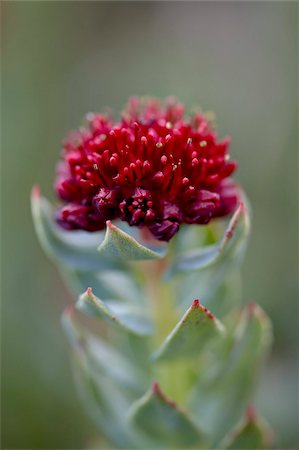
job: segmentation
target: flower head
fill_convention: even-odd
[[[120,219],[127,222],[132,226],[147,227],[156,239],[168,242],[178,230],[181,223],[196,224],[206,224],[213,218],[230,214],[236,206],[238,199],[238,189],[229,176],[235,171],[236,163],[229,160],[228,150],[229,139],[218,141],[217,136],[212,126],[204,115],[197,113],[187,119],[184,114],[184,106],[171,98],[162,103],[155,99],[146,100],[131,97],[120,121],[114,121],[106,114],[88,114],[86,125],[75,132],[64,142],[62,159],[58,165],[55,186],[58,195],[66,204],[57,211],[57,222],[66,229],[79,229],[94,231],[103,229],[107,220]]]

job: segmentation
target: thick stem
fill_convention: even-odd
[[[146,278],[147,288],[148,293],[151,304],[152,314],[156,329],[153,340],[153,349],[155,350],[160,347],[165,338],[174,327],[178,321],[180,317],[176,308],[175,301],[175,296],[171,284],[163,282],[162,277],[164,270],[164,261],[154,262],[147,262],[144,266],[144,274]],[[164,391],[174,400],[181,404],[185,402],[186,393],[187,389],[190,385],[190,381],[193,371],[188,361],[181,360],[179,361],[163,362],[155,364],[155,370],[154,374]]]

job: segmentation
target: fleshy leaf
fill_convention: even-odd
[[[214,446],[235,425],[243,414],[257,380],[262,363],[269,349],[271,341],[271,329],[269,319],[258,305],[253,304],[247,306],[239,319],[237,328],[232,328],[233,336],[228,332],[226,338],[218,342],[218,349],[216,345],[202,370],[197,386],[190,396],[191,400],[193,413],[200,419],[208,433],[215,436]]]
[[[36,231],[41,245],[50,258],[61,264],[73,269],[85,271],[108,269],[113,269],[120,266],[120,262],[113,262],[100,256],[97,250],[98,245],[104,237],[103,232],[95,233],[89,233],[81,231],[64,231],[55,223],[53,209],[49,202],[41,196],[39,188],[35,187],[32,191],[31,199],[32,215]]]
[[[111,298],[133,305],[138,306],[140,310],[142,306],[148,306],[147,298],[142,285],[134,275],[133,270],[131,273],[124,270],[105,270],[98,272],[72,270],[64,267],[62,274],[68,285],[71,286],[73,291],[77,296],[86,290],[86,286],[92,286],[93,293],[104,301]]]
[[[81,398],[86,407],[87,411],[91,416],[104,436],[118,448],[130,448],[134,445],[135,439],[127,426],[125,419],[125,414],[131,404],[142,392],[143,387],[140,383],[141,378],[135,367],[131,365],[114,349],[99,338],[89,333],[74,320],[73,308],[67,308],[62,317],[62,324],[73,350],[72,357],[74,376]]]
[[[147,449],[154,445],[159,448],[167,448],[171,449],[178,448],[188,448],[193,447],[198,448],[198,445],[203,442],[204,438],[203,432],[199,428],[188,415],[185,411],[180,408],[172,401],[166,397],[157,383],[153,383],[152,388],[141,398],[135,402],[129,412],[129,422],[140,431],[148,441]]]
[[[269,428],[260,417],[257,416],[253,408],[249,407],[246,414],[245,420],[242,421],[224,440],[221,447],[228,450],[263,450],[268,449],[272,439],[272,433]]]
[[[173,279],[174,290],[176,299],[176,303],[181,314],[188,308],[192,301],[200,295],[201,298],[204,298],[205,306],[212,311],[220,320],[234,308],[240,306],[241,292],[240,271],[239,266],[230,271],[230,265],[224,262],[209,268],[198,271],[192,271],[179,276]]]
[[[113,380],[126,388],[138,393],[145,388],[142,377],[139,371],[138,367],[134,366],[122,355],[113,347],[108,343],[98,336],[93,335],[82,326],[76,323],[73,316],[73,307],[67,308],[62,317],[63,328],[72,347],[75,349],[83,351],[87,354],[90,362],[91,370],[95,370],[99,374],[108,376]]]
[[[224,332],[224,327],[207,308],[200,304],[199,300],[195,300],[182,318],[171,332],[166,338],[164,342],[160,348],[153,356],[155,360],[167,360],[179,358],[197,357],[202,349],[203,349],[210,340],[218,336]]]
[[[130,332],[139,335],[148,335],[152,333],[152,324],[148,317],[146,317],[144,310],[138,309],[133,305],[129,305],[128,303],[114,301],[104,302],[94,295],[91,288],[89,288],[80,296],[76,306],[81,311],[93,317],[99,317],[118,328],[126,332]]]
[[[180,272],[186,272],[206,269],[223,261],[227,264],[228,260],[235,263],[240,255],[243,252],[249,232],[249,219],[247,209],[243,203],[241,203],[233,215],[221,241],[216,244],[189,251],[177,258],[173,265],[170,268],[167,277],[170,277]]]
[[[163,246],[152,249],[143,245],[140,243],[130,235],[116,226],[109,221],[106,222],[106,234],[104,240],[98,248],[100,254],[113,260],[130,261],[154,259],[159,259],[165,256],[167,247]]]

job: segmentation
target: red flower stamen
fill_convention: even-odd
[[[170,98],[163,104],[154,99],[144,101],[137,98],[131,98],[119,122],[113,122],[111,118],[102,114],[88,114],[87,119],[87,126],[72,134],[64,144],[63,151],[63,159],[58,166],[55,186],[58,196],[67,204],[57,212],[57,222],[67,229],[83,229],[89,231],[103,230],[106,220],[118,218],[127,222],[132,226],[147,227],[157,239],[167,241],[177,232],[181,223],[206,224],[213,218],[230,214],[235,207],[238,200],[238,189],[232,180],[228,178],[235,171],[236,163],[228,160],[228,139],[218,142],[216,133],[206,118],[200,114],[196,114],[189,118],[184,118],[184,106]]]

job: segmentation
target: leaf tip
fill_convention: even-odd
[[[88,287],[79,297],[79,298],[76,304],[77,309],[82,310],[82,307],[84,310],[86,306],[94,308],[94,307],[98,308],[97,300],[98,300],[96,296],[95,296],[91,287]]]
[[[204,306],[200,303],[199,299],[195,299],[192,304],[191,307],[191,309],[200,309],[204,314],[205,312],[206,316],[212,320],[215,320],[215,316]]]
[[[247,406],[246,411],[246,419],[247,423],[253,423],[255,422],[257,417],[256,410],[254,406],[250,404],[250,405]]]
[[[195,309],[200,307],[200,304],[199,299],[195,299],[192,304],[192,309]]]
[[[252,302],[247,305],[247,309],[248,313],[250,316],[255,314],[257,311],[258,307],[257,303],[253,302]]]
[[[111,230],[115,230],[116,229],[115,225],[112,224],[111,220],[107,220],[106,223],[106,227]]]
[[[249,317],[255,316],[261,320],[262,321],[268,321],[268,318],[265,312],[257,303],[253,302],[252,302],[247,305],[247,313]]]
[[[85,294],[89,297],[92,297],[93,296],[93,292],[91,287],[88,287],[86,291],[85,290]]]
[[[35,185],[32,187],[31,194],[33,198],[39,198],[41,195],[41,190],[39,185]]]
[[[160,395],[161,390],[160,389],[159,383],[155,380],[152,383],[152,391],[156,393],[158,395]]]

